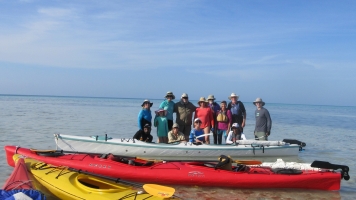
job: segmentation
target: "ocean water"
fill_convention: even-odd
[[[297,139],[306,143],[305,151],[300,152],[298,158],[290,161],[309,162],[316,160],[327,161],[334,164],[346,165],[350,167],[350,181],[341,180],[341,191],[326,191],[283,189],[236,189],[216,187],[197,187],[175,186],[177,195],[185,199],[285,199],[356,199],[356,160],[352,158],[356,152],[356,145],[352,143],[356,140],[356,107],[309,105],[271,104],[267,102],[265,106],[269,111],[273,122],[270,140]],[[137,130],[137,117],[143,99],[92,98],[74,97],[28,96],[22,96],[0,95],[0,146],[15,145],[29,148],[46,149],[56,149],[53,134],[57,133],[77,135],[102,135],[107,134],[111,137],[119,138],[131,138]],[[244,102],[247,112],[247,122],[244,131],[247,138],[253,138],[254,121],[254,112],[255,108],[251,102]],[[4,151],[1,147],[0,160],[0,183],[4,182],[13,169],[6,164]],[[152,112],[157,109],[163,99],[153,101]],[[151,135],[155,136],[156,131],[153,127]],[[197,101],[192,101],[195,105]]]

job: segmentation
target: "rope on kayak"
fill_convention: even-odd
[[[251,146],[253,149],[253,153],[255,156],[255,147],[258,147],[262,148],[262,153],[264,153],[264,145],[258,145],[260,144],[255,145],[257,144],[251,144]]]

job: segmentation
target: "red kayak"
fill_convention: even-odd
[[[28,171],[25,163],[23,158],[19,158],[16,163],[14,168],[11,174],[7,180],[6,181],[2,189],[6,190],[23,189],[33,189],[35,188],[32,182],[33,179],[31,177]]]
[[[38,152],[29,149],[12,146],[5,146],[6,155],[8,164],[13,166],[12,155],[16,153],[50,164],[57,166],[66,166],[75,169],[117,178],[138,182],[150,183],[167,184],[210,186],[245,188],[296,188],[307,189],[330,190],[340,190],[340,183],[342,178],[349,179],[348,173],[349,167],[341,165],[335,165],[322,161],[314,161],[317,163],[310,167],[319,167],[314,170],[272,169],[271,167],[241,165],[233,166],[228,170],[218,168],[222,162],[215,165],[208,164],[203,162],[178,162],[170,161],[157,163],[134,159],[133,160],[117,157],[109,158],[105,155],[79,153],[69,154],[64,154],[58,151]],[[327,168],[327,170],[322,170],[318,168]],[[343,171],[334,171],[339,168]]]

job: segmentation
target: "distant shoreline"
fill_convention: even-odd
[[[33,95],[15,94],[0,94],[0,98],[2,96],[17,96],[22,97],[20,96],[27,97],[46,97],[65,98],[85,98],[104,99],[129,99],[142,100],[146,99],[153,100],[163,100],[163,98],[158,99],[152,98],[143,98],[125,97],[102,97],[84,96],[68,96],[50,95]],[[273,105],[292,105],[311,106],[319,106],[338,107],[356,107],[354,106],[350,106],[332,105],[326,105],[308,104],[297,104],[279,103],[269,103],[267,102],[265,107],[268,107],[268,104]],[[195,101],[199,101],[198,100],[190,99],[190,101],[194,103]],[[241,101],[245,104],[250,103],[252,104],[252,102],[249,102]],[[177,102],[178,98],[173,101]],[[215,102],[219,103],[220,101],[218,100]]]

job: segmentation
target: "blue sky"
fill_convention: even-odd
[[[47,1],[25,0],[16,1],[0,0],[0,94],[49,95],[72,96],[123,97],[160,99],[170,90],[179,97],[184,91],[193,99],[214,94],[218,101],[225,100],[233,92],[238,93],[242,102],[251,102],[260,96],[265,102],[280,103],[356,106],[355,76],[356,72],[356,1],[311,1],[307,0],[295,1],[255,1],[198,1],[167,0],[147,1],[87,1]]]

